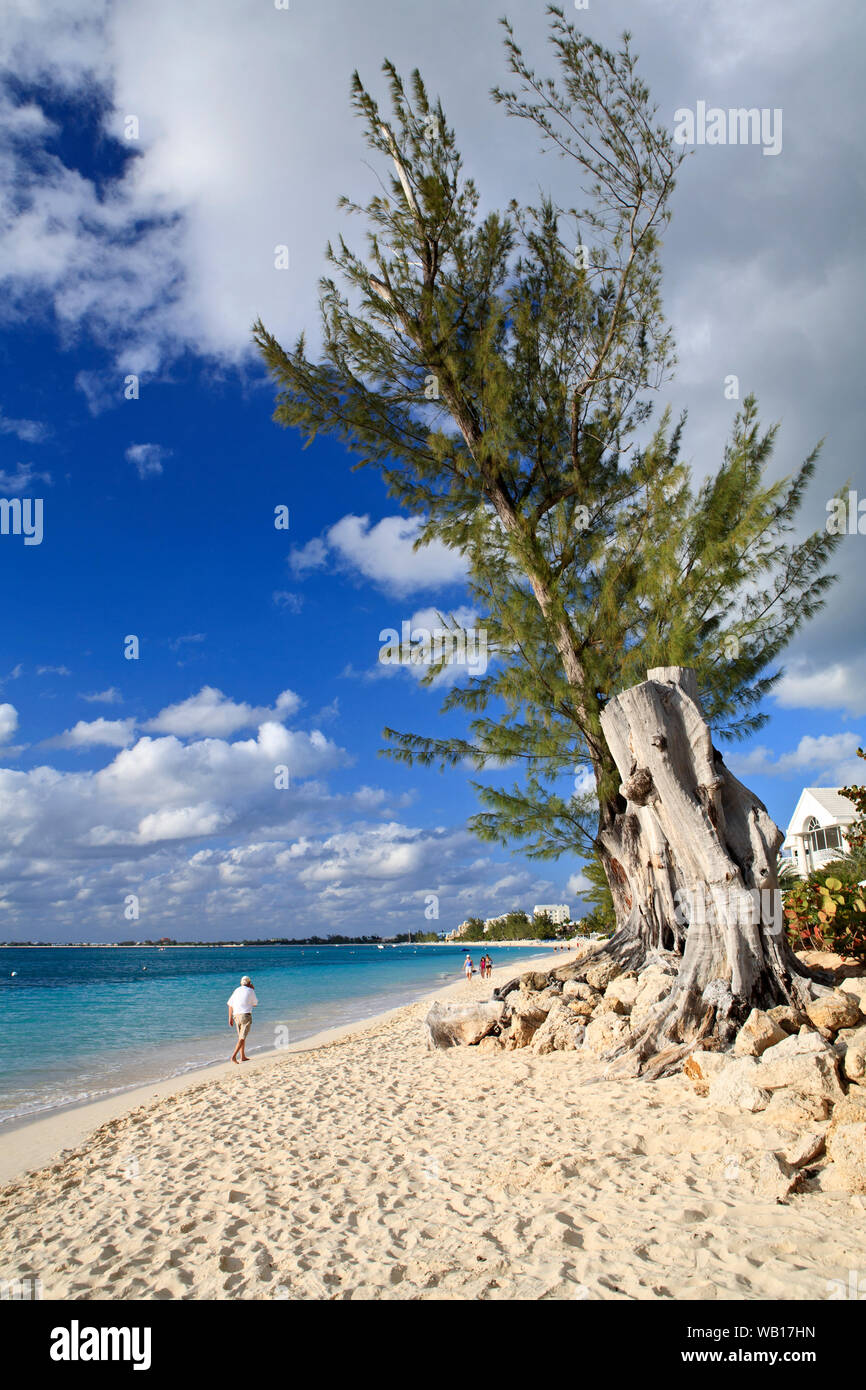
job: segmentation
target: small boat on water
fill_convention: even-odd
[[[382,950],[386,949],[385,948],[383,944],[378,944],[377,949]]]

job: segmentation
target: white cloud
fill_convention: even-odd
[[[125,748],[133,741],[135,722],[133,718],[112,721],[100,718],[93,721],[78,721],[73,727],[62,734],[46,741],[46,746],[74,749],[84,749],[96,746]]]
[[[118,704],[123,702],[123,698],[118,689],[114,687],[110,687],[103,691],[83,694],[79,697],[88,702],[104,703],[109,704]]]
[[[141,479],[161,475],[163,471],[163,461],[170,456],[170,451],[157,444],[148,443],[130,445],[125,452],[126,460],[134,464]]]
[[[17,730],[19,721],[18,712],[12,704],[3,702],[0,706],[0,743],[6,743],[13,733]]]
[[[866,715],[866,657],[859,656],[847,661],[837,661],[823,667],[805,657],[791,662],[775,689],[774,694],[777,703],[784,708],[840,709],[854,715]]]
[[[313,538],[301,547],[292,547],[289,556],[289,565],[293,573],[299,577],[309,572],[324,568],[327,562],[327,548],[323,540],[319,538]]]
[[[566,888],[567,893],[575,897],[582,897],[590,890],[592,886],[588,878],[581,872],[571,875],[567,881]]]
[[[8,417],[0,410],[0,434],[13,434],[24,443],[39,443],[49,434],[48,426],[40,422],[23,419],[16,419]]]
[[[386,517],[371,526],[369,516],[347,515],[330,528],[327,534],[328,543],[345,566],[369,580],[385,591],[399,597],[421,590],[466,582],[466,561],[460,553],[437,541],[416,550],[413,546],[421,526],[420,519],[397,516]]]
[[[296,614],[300,612],[303,606],[303,596],[297,594],[289,591],[281,590],[273,593],[272,597],[274,602],[277,607],[285,609]]]
[[[797,776],[816,785],[837,786],[850,784],[861,780],[863,764],[857,757],[857,749],[863,742],[862,737],[853,731],[835,734],[803,736],[792,751],[776,756],[766,746],[760,745],[745,753],[726,753],[725,760],[738,777],[757,775],[792,777]]]
[[[181,702],[166,707],[154,718],[144,723],[142,727],[151,732],[174,734],[183,737],[198,735],[225,737],[241,729],[256,727],[268,721],[285,720],[299,708],[300,699],[294,692],[286,690],[279,695],[273,708],[252,706],[244,702],[235,702],[213,687],[205,686],[195,695]]]
[[[37,472],[30,465],[18,463],[14,474],[0,469],[0,490],[4,493],[22,493],[30,489],[34,483],[43,482],[51,484],[51,474]]]

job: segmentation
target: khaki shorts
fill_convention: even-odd
[[[234,1020],[237,1030],[238,1038],[242,1040],[246,1039],[250,1030],[252,1017],[251,1013],[234,1014]]]

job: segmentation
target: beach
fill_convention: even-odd
[[[243,1067],[228,1064],[53,1115],[5,1134],[0,1141],[0,1278],[38,1281],[45,1299],[762,1299],[815,1300],[866,1263],[866,1198],[806,1190],[780,1203],[757,1193],[747,1165],[774,1140],[765,1117],[712,1109],[682,1075],[654,1083],[605,1080],[603,1065],[581,1053],[493,1053],[464,1048],[428,1053],[423,1028],[427,999],[260,1057]],[[482,997],[515,973],[513,966],[494,971],[493,981],[451,984],[434,997]],[[520,968],[549,968],[570,958],[556,952]]]

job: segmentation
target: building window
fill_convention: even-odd
[[[816,818],[811,817],[806,827],[810,849],[814,852],[829,850],[842,851],[842,840],[841,833],[838,827],[821,828]]]

